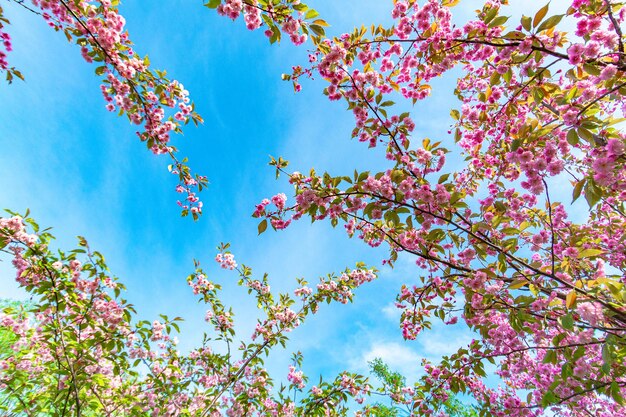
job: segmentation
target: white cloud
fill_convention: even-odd
[[[399,319],[401,315],[401,310],[397,308],[394,302],[392,302],[383,307],[382,310],[381,310],[384,316],[391,321],[397,322]]]
[[[421,345],[420,351],[423,352],[428,359],[438,362],[442,355],[449,355],[455,352],[460,348],[468,345],[472,339],[472,335],[469,331],[465,332],[460,332],[456,329],[452,328],[446,328],[436,332],[434,329],[426,330],[427,334],[423,332],[417,339]]]
[[[417,352],[410,348],[408,344],[399,342],[379,340],[372,342],[366,350],[355,356],[350,361],[350,367],[354,370],[365,374],[369,371],[367,363],[375,359],[379,358],[388,365],[391,370],[401,372],[407,379],[409,383],[414,382],[422,372],[421,364],[422,358]]]

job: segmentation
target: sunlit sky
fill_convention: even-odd
[[[92,66],[82,60],[78,48],[48,27],[42,19],[11,3],[4,5],[14,46],[8,60],[25,74],[26,81],[0,85],[0,207],[23,212],[28,207],[40,225],[52,227],[59,248],[72,248],[77,234],[86,237],[91,246],[104,254],[112,271],[129,289],[124,296],[134,304],[141,319],[154,320],[160,313],[186,318],[179,337],[182,351],[198,345],[209,327],[203,320],[206,307],[197,303],[185,280],[197,258],[210,273],[210,278],[225,284],[224,303],[233,306],[241,338],[247,341],[255,322],[255,302],[236,286],[237,275],[220,270],[213,261],[219,242],[229,242],[238,262],[250,266],[259,277],[268,272],[273,291],[292,290],[297,276],[315,282],[319,276],[340,271],[361,261],[380,269],[380,278],[357,291],[354,304],[325,306],[303,326],[292,333],[289,348],[273,353],[270,368],[285,375],[291,351],[301,350],[305,358],[303,370],[315,381],[320,373],[329,378],[343,369],[366,373],[367,361],[379,356],[412,378],[418,374],[421,358],[437,359],[471,340],[471,334],[461,326],[438,326],[412,342],[403,342],[398,326],[398,314],[392,303],[402,283],[416,283],[419,273],[410,260],[402,258],[394,270],[380,264],[386,253],[384,248],[373,249],[347,237],[341,227],[333,230],[329,224],[301,221],[285,231],[257,235],[257,221],[250,217],[256,203],[281,191],[291,197],[291,189],[283,177],[277,181],[268,163],[270,155],[288,158],[291,170],[308,171],[311,167],[336,174],[386,167],[380,150],[368,150],[365,145],[350,139],[353,119],[343,103],[330,103],[322,94],[322,82],[305,80],[301,94],[280,78],[294,65],[306,64],[307,47],[294,47],[287,42],[270,46],[262,31],[248,32],[241,21],[233,22],[202,6],[200,0],[125,1],[120,8],[139,55],[148,54],[153,67],[163,69],[185,85],[205,123],[197,128],[190,126],[172,142],[190,161],[191,168],[209,178],[210,187],[202,193],[204,216],[197,222],[179,216],[174,177],[166,171],[167,159],[153,156],[136,137],[133,125],[106,110]],[[309,1],[332,26],[331,33],[339,34],[358,25],[390,21],[391,1]],[[419,136],[446,137],[451,122],[447,112],[454,104],[452,79],[436,82],[434,97],[412,109]],[[9,262],[0,263],[0,297],[24,298],[28,295],[17,289]]]

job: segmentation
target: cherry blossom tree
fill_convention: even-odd
[[[626,60],[622,27],[626,13],[623,4],[609,1],[575,0],[559,14],[551,14],[548,3],[531,16],[506,16],[506,1],[486,1],[475,18],[459,26],[452,22],[453,8],[459,1],[393,1],[393,27],[361,28],[318,44],[310,68],[297,68],[289,78],[297,82],[304,76],[319,75],[329,83],[324,92],[330,100],[345,100],[356,121],[352,136],[370,147],[385,146],[389,169],[379,172],[357,172],[345,175],[290,173],[289,180],[295,188],[295,203],[277,205],[265,200],[253,213],[278,230],[303,217],[343,225],[348,233],[371,246],[387,245],[390,251],[388,263],[393,264],[401,253],[413,256],[422,276],[422,286],[402,286],[395,303],[402,313],[400,327],[405,339],[414,339],[437,318],[452,326],[460,320],[476,332],[475,340],[438,364],[425,364],[426,374],[404,400],[420,415],[432,414],[448,399],[448,392],[472,394],[482,408],[482,415],[540,416],[548,409],[559,415],[624,415],[625,295],[624,201],[626,196],[625,141],[623,130]],[[461,108],[451,110],[453,125],[439,140],[417,139],[415,117],[394,101],[425,101],[431,92],[430,82],[457,67],[463,71],[454,88]],[[491,363],[504,384],[495,390],[485,385],[486,367]],[[560,202],[553,196],[569,188],[571,198]],[[583,194],[588,208],[571,205]],[[285,172],[285,161],[271,161],[280,172]],[[571,34],[560,28],[564,24],[574,28]],[[586,213],[573,217],[575,209]]]
[[[353,289],[375,278],[374,271],[363,266],[321,279],[316,291],[303,287],[295,295],[271,293],[267,276],[255,280],[249,267],[237,265],[226,244],[221,246],[216,260],[225,270],[235,270],[240,277],[239,284],[248,288],[262,313],[254,332],[249,339],[235,339],[234,312],[219,300],[220,284],[208,278],[198,262],[187,280],[194,294],[208,307],[205,320],[212,325],[213,333],[204,335],[203,344],[185,355],[176,349],[179,318],[162,317],[152,322],[133,318],[135,309],[119,296],[124,287],[108,270],[103,255],[91,249],[84,238],[79,237],[78,247],[68,252],[50,250],[53,236],[39,227],[27,214],[0,218],[0,248],[12,255],[18,283],[32,295],[32,306],[25,309],[9,305],[0,315],[3,336],[11,342],[12,355],[0,357],[0,391],[4,400],[0,405],[2,411],[29,416],[100,416],[177,416],[261,415],[322,415],[332,401],[335,415],[344,415],[348,409],[347,398],[365,393],[368,387],[363,377],[343,372],[336,380],[315,386],[315,396],[296,403],[291,394],[303,390],[305,378],[299,369],[301,357],[297,355],[286,376],[289,386],[275,393],[272,378],[265,369],[263,360],[276,345],[285,345],[288,333],[297,327],[324,302],[345,302]]]
[[[319,75],[327,84],[324,90],[330,101],[345,100],[356,121],[352,136],[372,148],[383,147],[389,168],[377,173],[367,171],[346,175],[287,172],[284,158],[270,161],[294,186],[294,204],[283,193],[262,201],[252,214],[260,219],[259,231],[285,228],[303,217],[338,225],[370,246],[388,246],[390,267],[402,256],[413,258],[422,285],[401,287],[395,303],[401,311],[400,330],[406,339],[416,339],[438,319],[453,327],[463,322],[477,334],[473,341],[438,363],[423,363],[424,375],[414,386],[400,387],[389,395],[412,415],[443,415],[451,395],[471,395],[481,416],[612,416],[624,414],[626,338],[626,207],[625,136],[623,130],[626,59],[623,34],[626,6],[611,0],[572,0],[555,15],[548,3],[528,16],[508,16],[507,0],[485,0],[473,18],[458,24],[452,17],[459,0],[393,1],[390,10],[394,25],[363,27],[333,38],[325,37],[326,22],[299,0],[211,0],[206,6],[231,19],[242,17],[249,30],[262,28],[271,43],[287,36],[296,46],[311,40],[311,61],[285,76],[299,91],[303,79]],[[376,408],[367,401],[371,388],[363,377],[348,373],[309,388],[297,354],[287,374],[288,387],[275,391],[262,359],[323,302],[350,302],[355,288],[375,279],[375,270],[362,266],[322,278],[314,287],[301,280],[295,294],[272,294],[267,277],[258,279],[222,245],[215,260],[225,269],[236,271],[259,307],[261,317],[251,338],[234,338],[233,311],[219,301],[219,283],[209,279],[198,263],[188,280],[193,292],[208,306],[206,318],[215,330],[199,348],[185,355],[175,349],[177,320],[135,321],[132,308],[119,296],[123,286],[112,277],[101,254],[91,250],[83,237],[71,252],[54,252],[50,247],[52,236],[28,217],[15,214],[0,220],[0,248],[12,256],[18,282],[36,298],[28,316],[7,308],[0,323],[15,334],[14,356],[0,361],[2,390],[14,412],[24,415],[345,415],[353,408],[359,416],[376,415]],[[79,46],[86,61],[96,61],[106,105],[140,125],[139,136],[155,154],[168,154],[184,195],[183,213],[199,217],[202,205],[196,193],[207,181],[191,172],[168,140],[189,121],[200,122],[183,86],[135,54],[115,1],[55,0],[14,1],[40,15]],[[429,98],[433,79],[460,69],[455,91],[460,107],[450,112],[452,126],[436,140],[421,138],[410,105]],[[0,33],[6,53],[0,50],[0,66],[9,82],[23,75],[7,63],[12,41],[0,9]],[[486,381],[490,367],[501,381],[496,389]],[[214,349],[214,344],[226,345],[226,354]]]

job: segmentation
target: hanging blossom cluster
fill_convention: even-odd
[[[7,83],[11,83],[15,77],[23,79],[21,72],[14,67],[10,67],[8,59],[8,55],[13,49],[10,35],[7,31],[6,25],[10,23],[8,19],[4,15],[4,11],[2,7],[0,7],[0,74],[4,72],[6,76]]]
[[[329,25],[323,20],[316,18],[320,15],[299,0],[282,0],[274,2],[263,0],[212,0],[205,4],[208,8],[215,8],[219,14],[234,20],[238,19],[242,14],[247,28],[253,30],[265,27],[264,33],[272,43],[280,40],[283,35],[288,36],[291,42],[296,45],[300,45],[306,42],[312,35],[313,42],[317,43],[324,34],[324,27]]]
[[[67,38],[80,46],[81,54],[87,62],[101,64],[95,68],[96,74],[103,77],[102,93],[109,111],[127,115],[131,123],[143,126],[137,133],[139,137],[154,154],[168,154],[172,162],[167,168],[180,179],[175,191],[185,196],[178,203],[184,216],[190,215],[197,220],[202,213],[203,204],[198,195],[208,182],[206,177],[191,172],[186,158],[180,159],[176,155],[177,149],[170,144],[171,133],[182,133],[182,127],[190,122],[201,123],[202,119],[195,111],[188,92],[180,82],[166,78],[164,71],[151,70],[148,58],[137,55],[125,29],[125,18],[118,13],[118,2],[109,0],[30,0],[28,6],[24,1],[15,3],[40,16],[55,30],[64,32]],[[305,42],[311,33],[313,41],[318,42],[324,34],[325,20],[317,19],[318,13],[298,0],[284,0],[276,4],[257,0],[228,0],[223,3],[219,0],[212,0],[205,4],[208,8],[216,8],[219,14],[235,19],[243,13],[247,28],[253,30],[267,25],[266,34],[272,43],[280,40],[282,33],[286,34],[294,44],[299,45]],[[11,39],[5,28],[6,20],[0,7],[0,38],[4,51],[0,50],[0,72],[5,72],[9,83],[16,77],[23,78],[19,71],[9,66],[6,53],[12,51]]]
[[[330,100],[345,100],[356,121],[352,136],[372,147],[384,144],[390,168],[377,173],[363,172],[347,176],[296,172],[288,176],[296,191],[292,205],[263,200],[252,215],[280,230],[303,217],[343,225],[348,233],[375,247],[386,243],[390,250],[388,263],[393,264],[401,252],[415,257],[416,266],[423,272],[422,285],[403,286],[395,302],[401,312],[400,327],[405,339],[421,338],[436,318],[451,326],[462,320],[477,333],[477,339],[437,364],[426,363],[427,374],[414,388],[414,394],[397,399],[422,415],[433,415],[452,393],[471,393],[484,411],[494,416],[593,415],[611,416],[625,413],[626,378],[620,358],[625,351],[626,309],[621,298],[626,284],[625,241],[626,137],[618,125],[624,114],[626,55],[622,26],[626,16],[625,8],[610,1],[574,1],[560,14],[550,15],[549,4],[511,24],[503,1],[485,2],[476,19],[459,26],[452,23],[452,2],[426,1],[394,1],[392,27],[361,28],[318,44],[309,70],[297,69],[291,77],[318,72],[328,83],[324,91]],[[394,112],[395,100],[424,101],[431,93],[431,81],[457,67],[463,71],[455,90],[461,108],[450,111],[453,125],[444,139],[415,141],[421,121],[409,112]],[[555,200],[568,187],[574,202],[583,196],[589,208],[587,219],[571,215],[569,203]],[[504,385],[496,390],[485,385],[485,365],[494,364]],[[577,28],[570,35],[559,29],[562,20]],[[459,159],[451,150],[460,149],[466,163]],[[287,165],[272,162],[280,172]]]
[[[180,133],[182,126],[191,121],[198,125],[203,120],[194,110],[194,106],[190,101],[188,92],[179,81],[166,79],[165,72],[150,69],[150,63],[147,57],[140,57],[134,50],[125,26],[125,18],[118,13],[117,2],[84,0],[78,1],[56,0],[48,1],[32,0],[28,10],[41,15],[54,30],[64,32],[68,39],[80,46],[81,54],[87,63],[97,63],[96,74],[103,77],[101,91],[109,111],[127,115],[131,123],[142,126],[137,135],[154,154],[167,154],[171,159],[170,171],[180,179],[176,191],[186,195],[184,202],[179,202],[185,216],[190,213],[197,219],[202,210],[202,203],[196,195],[208,183],[205,177],[192,174],[184,159],[178,160],[176,148],[170,144],[171,133]],[[10,37],[0,25],[0,35],[8,52],[11,48]],[[9,71],[3,52],[0,56],[0,70]],[[6,73],[21,76],[13,71]]]
[[[237,263],[235,262],[234,255],[230,253],[224,253],[226,254],[218,253],[215,258],[216,260],[220,265],[223,269],[228,269],[232,270],[236,268],[237,267]]]
[[[12,47],[10,35],[5,31],[4,24],[0,22],[0,38],[2,42],[2,47],[4,48],[4,52],[0,50],[0,69],[5,71],[9,70],[8,69],[7,53],[12,51]]]

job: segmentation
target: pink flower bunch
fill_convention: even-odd
[[[304,43],[309,38],[305,33],[301,33],[301,22],[299,19],[295,19],[291,17],[288,17],[282,26],[282,31],[290,37],[290,39],[294,45],[300,45]]]
[[[234,20],[238,18],[240,14],[243,9],[243,4],[242,0],[227,0],[218,6],[217,11],[218,13],[227,17]]]
[[[199,176],[193,176],[187,167],[178,161],[174,148],[168,145],[171,131],[179,132],[182,125],[192,121],[197,124],[203,120],[193,110],[193,105],[189,103],[188,93],[180,83],[166,79],[162,72],[150,70],[148,59],[137,56],[125,28],[125,21],[111,1],[82,0],[78,1],[48,0],[32,0],[33,7],[39,10],[50,26],[56,30],[65,32],[70,40],[76,38],[85,61],[102,63],[96,69],[96,73],[105,77],[101,89],[109,112],[119,111],[126,114],[131,122],[138,125],[143,124],[143,130],[137,132],[141,140],[146,142],[148,148],[155,154],[168,154],[173,161],[177,174],[189,197],[196,200],[187,205],[181,205],[184,215],[191,213],[195,219],[201,214],[202,203],[196,198],[196,191],[206,184],[206,178]],[[0,50],[0,70],[8,71],[7,77],[9,81],[15,76],[22,77],[20,72],[8,66],[5,53]],[[8,52],[11,48],[10,37],[0,24],[0,40]],[[192,185],[191,180],[197,181]]]
[[[271,198],[271,202],[276,206],[279,211],[284,209],[287,198],[285,194],[284,193],[280,193],[275,195]]]
[[[299,389],[303,389],[305,385],[304,379],[302,371],[297,371],[295,367],[296,366],[291,365],[290,367],[289,365],[289,372],[287,376],[288,381]]]
[[[0,22],[0,40],[1,40],[5,50],[7,53],[12,51],[12,47],[10,35],[3,31],[3,26]],[[8,70],[8,65],[7,56],[4,51],[0,51],[0,70]]]
[[[216,262],[220,265],[221,268],[226,269],[232,270],[236,268],[237,267],[237,263],[235,262],[234,255],[230,253],[218,253],[215,258]]]

